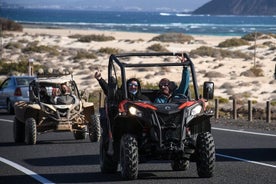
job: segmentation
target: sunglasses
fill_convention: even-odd
[[[139,85],[137,84],[129,83],[128,86],[132,86],[137,87]]]
[[[159,86],[160,88],[164,86],[164,87],[168,87],[168,84],[166,83],[163,83],[159,84]]]

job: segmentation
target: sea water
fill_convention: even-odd
[[[23,9],[6,9],[2,8],[0,12],[0,17],[11,19],[19,23],[28,24],[35,26],[58,27],[73,29],[95,29],[104,30],[125,31],[136,32],[159,33],[175,32],[187,34],[215,35],[228,36],[241,36],[253,32],[276,33],[276,16],[240,16],[218,15],[217,16],[211,15],[197,15],[178,13],[156,12],[146,12],[106,11],[107,12],[100,11],[72,10]]]

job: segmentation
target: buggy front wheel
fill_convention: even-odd
[[[196,145],[196,151],[197,157],[196,161],[197,169],[198,176],[204,178],[209,178],[213,176],[213,174],[215,166],[215,145],[213,137],[210,132],[204,132],[206,133],[201,133],[197,136]]]
[[[25,122],[25,143],[31,145],[32,145],[36,144],[37,134],[36,122],[34,118],[28,118]]]
[[[133,180],[133,179],[137,179],[138,175],[138,144],[136,139],[133,135],[127,134],[126,134],[122,136],[120,146],[120,158],[121,174],[124,179]]]
[[[91,142],[99,142],[100,140],[101,133],[100,120],[98,116],[96,115],[91,115],[91,122],[88,123],[88,127],[89,137]]]

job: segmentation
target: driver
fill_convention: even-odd
[[[187,66],[183,66],[182,74],[182,78],[180,84],[180,85],[177,89],[177,85],[172,81],[166,78],[161,79],[159,83],[159,91],[156,98],[155,97],[154,103],[168,103],[170,100],[178,95],[182,95],[186,96],[188,92],[189,82],[190,78],[189,80],[190,75]],[[186,60],[183,56],[180,58],[181,62],[185,62]]]
[[[62,83],[60,87],[61,94],[60,95],[55,97],[54,102],[55,100],[55,104],[60,104],[64,105],[66,104],[70,104],[74,103],[74,97],[71,95],[69,87],[65,84],[67,83]]]

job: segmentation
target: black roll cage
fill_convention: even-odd
[[[191,74],[194,88],[195,96],[195,100],[199,100],[198,84],[197,83],[195,70],[194,65],[190,58],[189,57],[186,53],[178,53],[168,52],[162,53],[156,52],[158,53],[129,53],[114,55],[115,54],[110,55],[108,67],[108,84],[111,84],[114,80],[112,77],[112,71],[114,70],[116,76],[116,74],[114,64],[114,62],[118,65],[121,71],[122,81],[122,85],[123,99],[127,99],[128,97],[126,79],[125,68],[144,67],[152,67],[173,66],[185,66],[190,67]],[[125,63],[120,61],[119,58],[134,57],[142,57],[163,56],[177,56],[181,57],[183,54],[183,56],[186,60],[186,62],[182,63],[175,63],[177,62],[171,63],[149,63],[135,64]]]

